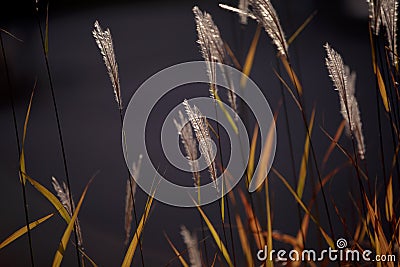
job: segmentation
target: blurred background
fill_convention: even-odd
[[[99,171],[89,190],[79,216],[86,251],[100,266],[116,266],[121,263],[126,250],[124,246],[124,215],[126,171],[121,144],[121,125],[110,82],[97,47],[91,33],[94,21],[98,20],[103,27],[111,30],[119,67],[123,101],[126,105],[138,86],[156,72],[174,64],[201,59],[198,47],[192,8],[195,4],[212,15],[223,37],[242,64],[256,29],[257,23],[251,20],[247,26],[240,25],[238,15],[219,8],[217,1],[62,1],[49,2],[49,60],[64,138],[72,192],[76,201],[92,175]],[[378,159],[377,118],[375,104],[375,83],[372,73],[369,41],[367,4],[362,0],[325,1],[309,0],[282,0],[273,1],[285,32],[288,37],[316,10],[316,15],[290,47],[294,67],[303,83],[307,117],[316,108],[317,113],[313,136],[318,160],[321,160],[330,143],[321,128],[333,135],[341,121],[338,97],[326,72],[323,45],[328,42],[341,53],[347,65],[357,72],[357,92],[366,141],[370,174],[379,173]],[[51,176],[63,182],[65,178],[56,124],[37,22],[29,1],[11,1],[0,9],[0,27],[18,37],[20,41],[2,33],[12,87],[15,100],[18,129],[21,135],[24,118],[32,88],[37,80],[28,129],[25,149],[28,174],[51,190]],[[21,189],[18,176],[18,155],[3,57],[1,55],[0,100],[0,212],[0,241],[25,224]],[[200,236],[200,224],[198,212],[194,209],[176,208],[156,202],[143,235],[143,251],[145,266],[179,265],[172,252],[164,236],[165,232],[180,251],[186,247],[179,233],[181,224]],[[264,30],[260,38],[251,77],[263,91],[274,113],[279,110],[281,97],[279,81],[273,73],[277,66],[276,52]],[[297,233],[297,206],[293,198],[279,181],[273,177],[271,184],[274,230],[293,235]],[[48,266],[53,258],[66,225],[58,215],[32,231],[35,260],[38,266]],[[357,184],[349,168],[336,175],[326,190],[335,200],[339,210],[348,215],[356,214],[349,196]],[[293,182],[286,126],[282,109],[277,125],[277,150],[274,167],[283,173],[289,181]],[[24,236],[0,251],[0,266],[29,266],[28,239]],[[295,166],[298,172],[304,143],[305,134],[301,116],[293,102],[287,94],[289,119],[294,143]],[[54,211],[53,207],[34,189],[28,184],[27,193],[30,221]],[[323,175],[347,161],[341,152],[335,150]],[[214,222],[218,222],[219,206],[214,203],[205,207],[206,213]],[[138,215],[142,214],[146,196],[139,188],[135,198]],[[70,243],[64,261],[64,266],[76,265],[75,251]],[[344,230],[329,201],[335,230],[338,236],[344,235]],[[328,226],[322,200],[318,198],[320,219],[324,228]],[[307,246],[318,247],[316,230],[311,228]],[[41,22],[44,28],[47,1],[39,1]],[[240,262],[244,262],[239,245],[239,240],[236,233],[233,242]],[[261,207],[256,214],[265,226],[265,212]],[[212,252],[217,248],[210,237],[204,240]],[[182,91],[175,101],[179,102],[192,93]],[[351,148],[350,138],[342,137],[341,144]],[[312,182],[308,182],[305,198],[310,199]],[[134,266],[141,265],[138,250],[134,259]],[[355,222],[355,216],[347,216],[349,225]],[[220,2],[236,6],[236,1],[229,0]],[[263,198],[256,196],[255,201],[263,206]],[[207,95],[207,88],[202,86],[200,94]],[[385,148],[391,150],[390,143]],[[277,247],[286,245],[277,243]]]

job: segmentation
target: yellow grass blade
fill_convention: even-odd
[[[246,58],[243,68],[243,72],[240,83],[241,88],[245,88],[246,87],[247,79],[250,75],[251,70],[252,68],[256,50],[260,35],[261,31],[261,28],[260,23],[257,27],[256,31],[251,44],[248,52]]]
[[[70,236],[74,228],[75,222],[77,218],[84,199],[90,184],[93,180],[93,177],[86,186],[75,209],[70,221],[68,224],[67,228],[66,228],[59,244],[59,246],[56,252],[52,265],[53,267],[58,266],[60,266],[65,252],[70,238]]]
[[[221,252],[223,256],[228,264],[228,266],[232,267],[234,266],[232,262],[228,252],[226,248],[215,229],[210,221],[203,211],[199,206],[196,206],[207,225],[214,239],[217,246]]]
[[[300,26],[291,36],[287,42],[289,46],[297,37],[305,28],[312,20],[318,12],[316,11],[314,11]]]
[[[235,215],[236,225],[237,223],[237,228],[241,244],[241,247],[245,256],[247,264],[247,266],[254,266],[253,256],[251,251],[249,242],[247,236],[246,232],[241,219],[238,213],[236,213]]]
[[[269,192],[269,181],[268,177],[265,181],[265,189],[266,199],[267,219],[267,255],[270,255],[271,250],[273,249],[272,236],[272,223],[271,210]],[[272,260],[268,256],[267,265],[269,267],[273,267],[274,265]]]
[[[24,151],[26,135],[27,131],[27,127],[29,120],[31,110],[32,102],[36,85],[36,81],[35,81],[30,98],[26,114],[23,129],[22,144],[21,148],[20,163],[20,178],[24,185],[26,184],[26,173],[25,155]]]
[[[223,104],[223,103],[218,94],[215,90],[214,93],[215,91],[214,95],[217,102],[220,108],[223,112],[225,116],[228,120],[228,121],[235,132],[237,135],[238,133],[238,129],[236,124],[233,119],[228,112]]]
[[[375,67],[376,69],[376,73],[378,81],[378,86],[383,103],[385,108],[386,112],[389,112],[390,111],[390,107],[388,102],[388,98],[387,96],[385,84],[380,71],[379,67]]]
[[[257,123],[254,129],[252,139],[249,156],[249,161],[247,171],[247,178],[246,185],[248,186],[250,182],[251,177],[253,176],[254,170],[255,153],[259,128]]]
[[[153,195],[148,198],[145,208],[144,212],[135,232],[131,242],[128,248],[123,261],[121,265],[123,267],[127,267],[131,266],[134,254],[138,245],[140,241],[140,237],[145,225],[146,221],[147,221],[151,206],[153,201],[154,193],[153,194]]]
[[[312,112],[311,118],[309,124],[309,130],[307,134],[306,132],[306,138],[304,146],[304,152],[302,158],[301,165],[299,173],[299,176],[297,189],[297,193],[300,199],[301,199],[304,191],[304,188],[306,180],[307,168],[309,155],[310,141],[311,138],[315,115],[315,107]]]
[[[385,200],[385,205],[386,219],[390,222],[391,222],[394,214],[393,207],[393,188],[392,181],[392,177],[391,175],[387,186]]]
[[[297,91],[300,96],[302,95],[303,91],[301,84],[298,78],[290,64],[285,56],[280,56],[281,62],[282,62],[285,69]]]
[[[257,174],[257,176],[252,179],[249,186],[249,191],[252,192],[256,190],[261,186],[267,173],[267,165],[270,160],[271,152],[273,148],[273,142],[275,134],[274,128],[275,129],[274,125],[271,125],[269,130],[268,131],[264,146],[262,150],[259,165],[260,163],[260,168]]]
[[[276,169],[272,167],[271,169],[276,175],[283,183],[285,186],[293,196],[300,206],[310,217],[313,222],[318,226],[319,230],[327,243],[330,247],[335,248],[334,242],[332,240],[322,227],[321,227],[319,223],[311,213],[304,203],[298,196],[296,192],[294,190],[289,184],[286,180]]]
[[[27,226],[25,226],[16,231],[2,242],[1,244],[0,242],[0,249],[1,249],[8,245],[26,233],[27,233],[28,229]],[[52,213],[29,224],[29,229],[31,230],[37,226],[50,218],[55,214],[53,213]]]
[[[167,240],[169,244],[174,252],[176,256],[179,260],[181,263],[183,267],[189,267],[188,263],[185,260],[182,256],[182,255],[176,248],[172,242],[167,235],[167,234],[164,233],[165,237]]]
[[[30,177],[26,174],[24,174],[27,179],[34,187],[36,189],[54,206],[64,220],[69,224],[71,219],[70,215],[68,213],[57,197],[48,190],[38,182]]]

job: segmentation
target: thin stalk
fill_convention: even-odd
[[[225,170],[224,166],[223,161],[222,147],[220,137],[220,129],[218,119],[217,104],[215,101],[215,110],[217,122],[218,147],[220,158],[220,162],[222,170],[222,187],[224,187],[224,182],[225,178],[224,174]],[[234,245],[233,235],[230,211],[228,198],[226,198],[226,204],[228,216],[229,228],[231,243],[232,254],[234,263],[234,266],[236,266],[236,259]],[[225,224],[221,216],[221,220],[223,228],[224,237],[226,245],[228,245],[225,230]],[[220,203],[219,201],[220,205],[221,207],[221,201]],[[214,100],[217,101],[219,100]]]
[[[18,127],[15,108],[13,89],[11,82],[5,50],[2,35],[0,31],[0,42],[5,70],[6,74],[8,91],[9,95],[12,112],[14,128],[16,140],[18,155],[20,158],[21,154],[21,150],[19,136]],[[32,242],[31,231],[29,224],[29,216],[27,198],[26,193],[26,189],[24,183],[20,181],[23,200],[25,217],[25,221],[27,229],[29,249],[30,255],[31,266],[34,267],[34,258]],[[23,177],[19,166],[19,175],[21,178]]]
[[[141,257],[142,267],[144,267],[144,261],[142,245],[142,239],[138,234],[137,229],[138,223],[136,207],[135,200],[132,189],[133,187],[132,181],[129,169],[127,166],[127,171],[129,183],[131,189],[130,191],[132,200],[135,224],[135,234],[137,237],[139,241],[139,248]],[[123,143],[125,150],[124,148],[125,154],[126,159],[127,157],[127,152],[126,145],[125,134],[123,128],[123,116],[122,109],[119,108],[119,114],[121,125],[122,130],[123,134]]]
[[[335,239],[334,234],[332,222],[330,212],[329,212],[327,200],[324,188],[323,187],[321,175],[319,170],[315,151],[313,143],[310,134],[310,132],[304,110],[304,105],[302,97],[299,94],[298,90],[298,86],[296,80],[293,78],[294,84],[296,88],[296,92],[299,99],[301,110],[302,119],[306,130],[306,135],[309,140],[311,153],[313,160],[314,165],[316,169],[319,183],[321,186],[321,192],[323,197],[324,207],[325,207],[332,238]],[[292,77],[295,77],[294,76],[292,65],[289,56],[287,59],[291,72]]]
[[[288,138],[289,148],[291,163],[292,173],[293,177],[293,181],[297,189],[297,187],[298,183],[296,177],[296,172],[294,156],[293,148],[293,144],[290,126],[289,122],[287,104],[282,83],[279,83],[283,106],[284,107],[285,121]],[[302,231],[302,227],[301,210],[300,206],[297,202],[297,209],[299,224],[299,229],[301,230],[303,243],[303,247],[305,247],[305,233]],[[281,71],[279,63],[277,59],[277,70],[279,75],[281,75]]]
[[[48,57],[46,50],[46,46],[45,41],[43,34],[41,23],[37,6],[35,1],[33,1],[34,12],[37,22],[39,30],[42,47],[43,54],[44,56],[47,73],[53,106],[54,107],[57,126],[59,140],[61,148],[63,162],[67,185],[69,189],[69,196],[71,208],[72,215],[74,212],[72,194],[72,188],[71,188],[67,163],[65,148],[63,138],[61,126],[55,93],[51,74],[49,62]],[[76,246],[76,253],[79,267],[81,266],[80,256],[80,252],[78,246]],[[78,244],[78,238],[76,228],[74,225],[74,235],[75,243]]]

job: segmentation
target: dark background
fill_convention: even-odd
[[[111,28],[120,72],[123,99],[126,104],[138,86],[157,71],[177,63],[201,59],[196,42],[195,25],[191,9],[195,4],[212,15],[224,38],[242,63],[255,31],[256,23],[252,20],[242,31],[237,15],[220,9],[216,1],[110,1],[55,1],[49,3],[49,59],[64,137],[73,194],[77,200],[85,185],[93,174],[100,171],[90,188],[79,216],[83,232],[86,251],[100,266],[116,266],[121,263],[124,255],[124,214],[126,173],[121,146],[119,115],[105,67],[91,34],[95,19],[99,20],[102,26]],[[319,128],[323,128],[333,135],[341,121],[338,98],[325,68],[323,43],[328,42],[343,55],[346,64],[357,72],[357,90],[367,147],[367,158],[370,174],[379,174],[375,94],[375,87],[371,65],[367,17],[367,5],[362,1],[311,1],[283,0],[274,2],[286,35],[290,36],[313,11],[319,11],[312,22],[298,37],[290,48],[294,66],[302,80],[305,93],[306,114],[309,118],[313,105],[317,110],[313,138],[319,163],[329,145],[329,141]],[[37,83],[26,141],[26,160],[28,174],[51,189],[51,175],[65,181],[55,119],[37,24],[29,1],[11,1],[6,8],[1,8],[0,27],[20,38],[21,42],[3,34],[4,43],[15,100],[19,132],[21,133],[30,93],[36,79]],[[25,224],[21,190],[18,179],[18,154],[3,60],[2,59],[0,83],[0,212],[0,241]],[[185,225],[200,236],[200,221],[196,210],[172,207],[156,202],[144,232],[143,249],[146,266],[165,266],[174,255],[163,235],[165,231],[180,251],[185,248],[179,233],[180,225]],[[264,31],[260,39],[251,77],[264,92],[273,111],[277,111],[281,99],[278,79],[274,76],[272,68],[276,68],[275,49]],[[59,216],[55,217],[32,231],[35,260],[40,267],[51,263],[66,225]],[[279,181],[271,177],[271,190],[274,214],[273,229],[295,235],[298,229],[296,202]],[[336,176],[326,189],[348,220],[348,225],[353,225],[357,217],[349,196],[356,188],[356,181],[350,169],[345,169]],[[274,167],[281,171],[289,181],[293,181],[285,123],[282,110],[277,126],[278,140]],[[28,239],[24,236],[0,251],[0,266],[29,266]],[[300,114],[288,95],[288,111],[294,145],[295,165],[298,173],[305,137],[304,128]],[[27,191],[30,219],[34,220],[54,211],[53,207],[28,184]],[[344,163],[346,158],[336,150],[323,174]],[[218,204],[205,206],[208,215],[218,227]],[[64,261],[64,266],[75,265],[74,249],[70,243]],[[138,189],[136,200],[139,217],[143,211],[146,195]],[[336,235],[343,236],[343,228],[331,208]],[[315,231],[312,227],[307,243],[308,247],[318,247]],[[328,230],[325,211],[319,197],[320,214],[323,227]],[[244,262],[237,237],[233,242],[240,262]],[[265,212],[261,207],[256,214],[265,226]],[[209,251],[217,250],[210,236],[206,241]],[[350,149],[351,143],[349,138],[342,137],[341,144]],[[40,12],[43,26],[46,3],[44,1]],[[311,180],[307,182],[306,199],[310,198]],[[140,265],[140,258],[137,250],[134,260],[134,266]],[[263,208],[263,196],[257,196],[255,201]],[[355,3],[356,9],[351,9],[346,3]],[[389,140],[384,149],[391,151]]]

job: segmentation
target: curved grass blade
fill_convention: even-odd
[[[189,267],[188,263],[185,260],[182,255],[177,249],[169,238],[165,232],[164,234],[166,239],[174,252],[176,256],[179,260],[181,263],[183,267]]]
[[[319,229],[320,232],[329,246],[332,248],[335,248],[334,242],[332,240],[322,227],[320,225],[317,219],[312,215],[310,211],[306,206],[303,201],[299,198],[297,194],[287,181],[276,169],[272,167],[271,169],[276,175],[283,183],[285,186],[294,197],[295,199],[306,213],[310,216],[311,220],[316,224]]]
[[[1,244],[0,242],[0,249],[1,249],[5,247],[20,237],[26,233],[27,233],[28,229],[27,226],[25,226],[16,231],[2,242]],[[52,213],[29,224],[29,229],[31,230],[40,224],[44,222],[50,218],[55,214],[53,213]]]
[[[127,267],[131,266],[132,260],[136,249],[138,244],[139,244],[139,239],[144,228],[144,226],[146,222],[147,221],[151,206],[153,201],[154,193],[150,196],[149,197],[146,204],[144,213],[137,227],[136,233],[133,238],[128,248],[123,261],[121,265],[123,267]]]
[[[297,190],[297,194],[301,200],[304,191],[305,181],[306,181],[307,169],[309,155],[310,141],[313,127],[314,123],[315,113],[315,107],[312,112],[311,118],[309,124],[309,134],[307,134],[305,142],[304,147],[304,151],[302,159],[301,164],[299,175]]]
[[[229,254],[225,246],[219,236],[214,227],[206,215],[203,211],[199,206],[196,206],[207,225],[214,239],[217,246],[221,252],[223,256],[228,264],[228,266],[232,267],[234,266],[232,262]]]
[[[34,187],[36,189],[54,206],[61,216],[69,225],[71,218],[64,206],[62,204],[57,197],[48,190],[38,182],[30,177],[25,173],[26,174],[24,174],[26,178]]]
[[[61,263],[68,244],[71,234],[74,228],[75,222],[77,218],[84,199],[88,190],[89,186],[93,180],[93,177],[88,183],[85,188],[76,207],[69,223],[62,237],[55,255],[52,265],[53,267],[58,266],[60,266]]]
[[[254,129],[252,139],[249,156],[249,161],[247,171],[247,178],[246,185],[248,186],[251,178],[254,173],[254,168],[255,154],[257,141],[259,129],[258,125],[257,123]]]
[[[281,61],[290,79],[295,87],[297,91],[300,96],[303,94],[303,90],[300,82],[297,76],[292,67],[289,63],[287,57],[283,56],[280,56]]]
[[[247,80],[246,77],[249,77],[253,65],[255,54],[261,31],[261,27],[262,26],[258,25],[252,41],[248,52],[246,58],[243,68],[243,73],[240,82],[241,89],[246,87]]]
[[[25,156],[24,151],[27,128],[29,120],[31,109],[33,98],[37,82],[37,80],[35,80],[35,81],[30,98],[25,118],[23,129],[22,144],[21,148],[20,163],[20,178],[21,182],[23,182],[24,186],[26,183],[26,176],[25,178],[26,171]]]

